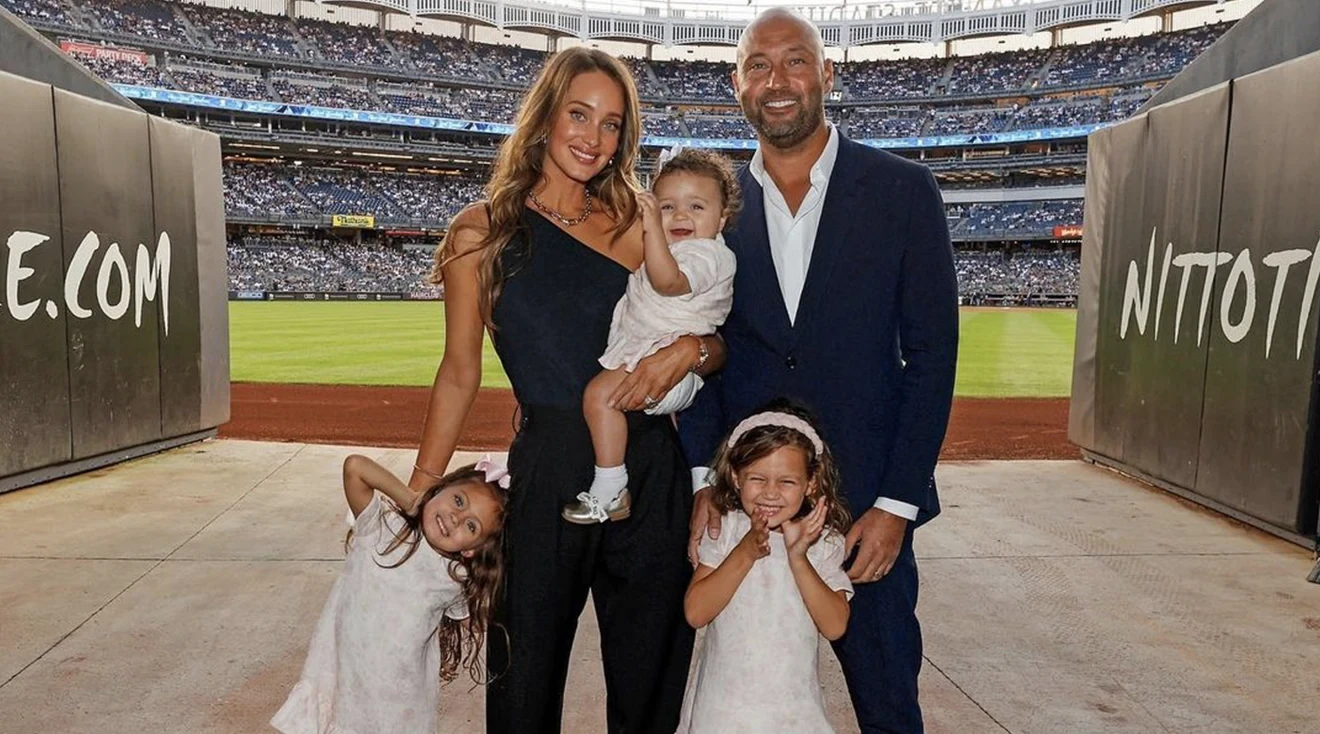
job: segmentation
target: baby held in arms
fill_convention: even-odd
[[[579,525],[626,519],[632,510],[625,457],[629,429],[624,412],[610,406],[609,397],[641,360],[683,337],[713,334],[731,310],[736,259],[720,235],[741,207],[740,189],[730,161],[722,155],[705,150],[683,149],[664,157],[652,183],[652,191],[638,194],[643,226],[644,263],[632,276],[614,312],[608,343],[600,362],[604,370],[591,381],[584,394],[584,412],[595,451],[595,476],[590,488],[562,510],[563,518]],[[704,382],[695,372],[690,372],[664,396],[647,398],[647,414],[670,415],[689,407]]]

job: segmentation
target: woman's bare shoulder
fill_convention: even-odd
[[[487,201],[481,200],[472,203],[462,209],[450,222],[450,246],[456,254],[463,254],[479,248],[489,231],[490,227],[490,220]]]

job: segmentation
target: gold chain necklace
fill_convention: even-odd
[[[589,218],[593,211],[591,191],[587,191],[583,212],[579,216],[570,219],[565,217],[557,211],[544,204],[534,193],[529,192],[529,197],[539,210],[548,215],[567,227],[575,226],[584,222]]]

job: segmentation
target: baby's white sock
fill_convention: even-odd
[[[594,496],[603,504],[610,504],[627,486],[628,478],[626,465],[621,465],[614,467],[595,467],[595,475],[589,493]]]

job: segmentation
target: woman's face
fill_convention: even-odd
[[[560,109],[555,112],[547,139],[544,169],[554,168],[576,182],[585,183],[601,173],[619,148],[625,115],[624,92],[620,85],[604,72],[590,71],[579,75],[573,79]]]

